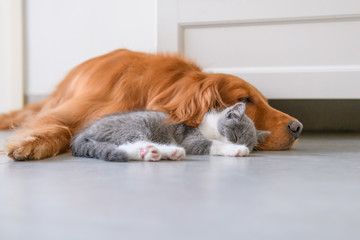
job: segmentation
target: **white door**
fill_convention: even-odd
[[[330,1],[320,0],[237,0],[158,0],[158,50],[163,51],[177,51],[199,63],[206,71],[227,73],[239,76],[254,85],[269,98],[276,99],[360,99],[360,0],[334,0]]]
[[[22,0],[0,0],[0,113],[21,108],[23,105],[24,93],[24,50],[23,27],[23,5]]]

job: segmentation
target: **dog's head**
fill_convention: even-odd
[[[296,119],[288,115],[273,108],[268,104],[268,100],[254,86],[243,80],[234,76],[228,75],[217,75],[219,85],[219,94],[222,98],[222,100],[226,105],[235,103],[238,101],[246,101],[246,113],[254,122],[256,129],[270,131],[270,135],[266,138],[264,142],[257,146],[256,148],[260,150],[285,150],[291,148],[299,137],[303,128],[302,124]]]
[[[302,131],[302,124],[294,118],[271,107],[268,103],[267,99],[253,86],[247,82],[235,76],[224,74],[208,74],[200,73],[185,77],[180,81],[174,83],[156,96],[154,96],[148,106],[151,109],[163,111],[170,115],[169,119],[178,122],[182,122],[195,127],[199,125],[208,109],[223,108],[233,105],[238,102],[246,102],[246,113],[254,122],[256,129],[270,131],[270,135],[259,145],[256,148],[260,150],[284,150],[292,147]]]

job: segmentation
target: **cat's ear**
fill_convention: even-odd
[[[241,120],[245,114],[246,106],[244,102],[240,102],[231,107],[230,108],[225,114],[227,118],[235,118],[239,120]]]
[[[271,132],[270,131],[256,130],[256,132],[258,143],[264,142],[264,141],[268,136]]]

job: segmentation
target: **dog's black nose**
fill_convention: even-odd
[[[288,126],[288,130],[290,133],[295,139],[299,138],[300,135],[302,131],[303,127],[303,125],[298,121],[293,120],[289,122]]]

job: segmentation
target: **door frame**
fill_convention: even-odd
[[[3,70],[0,73],[1,84],[2,86],[0,90],[1,99],[0,108],[0,112],[4,112],[21,108],[24,104],[25,56],[24,19],[24,4],[23,0],[0,0],[0,22],[1,26],[0,31],[1,38],[0,45],[0,50],[2,53],[0,56]]]

